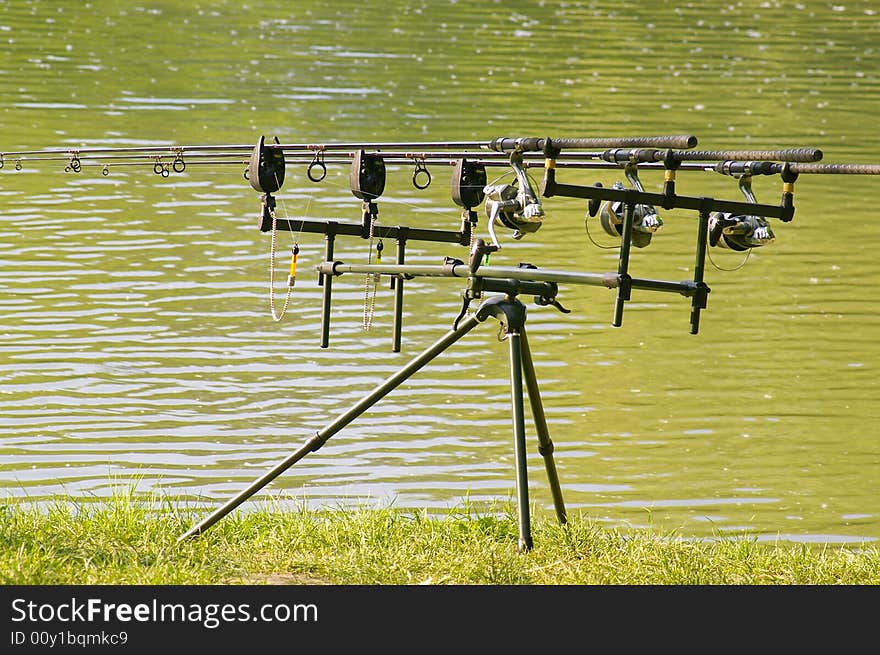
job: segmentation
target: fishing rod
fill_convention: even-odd
[[[439,149],[500,150],[504,144],[522,140],[501,137],[487,141],[403,141],[381,142],[371,141],[353,142],[301,143],[282,143],[276,138],[273,142],[261,144],[266,151],[279,150],[287,152],[306,151],[310,152],[323,151],[384,150],[390,148],[401,148],[413,151],[423,151]],[[124,146],[116,147],[79,145],[63,148],[35,149],[12,151],[0,151],[0,158],[46,155],[65,155],[72,156],[135,153],[175,156],[185,153],[201,153],[215,151],[251,153],[254,148],[253,144],[197,144],[187,145]],[[612,137],[565,139],[558,140],[569,147],[577,143],[579,147],[598,147],[602,148],[625,147],[693,148],[698,140],[692,135],[650,137]]]
[[[18,172],[25,168],[24,162],[65,162],[64,171],[78,173],[90,168],[100,169],[104,176],[110,176],[112,169],[149,166],[155,174],[166,177],[173,173],[183,173],[188,167],[221,166],[244,166],[243,177],[247,179],[247,158],[231,153],[219,152],[190,157],[168,158],[157,155],[147,157],[140,155],[113,154],[94,159],[82,157],[72,163],[69,157],[42,156],[20,158],[12,162]],[[731,165],[748,159],[749,152],[742,153],[719,151],[739,158],[715,162],[684,161],[677,167],[678,171],[716,172],[725,175],[779,175],[787,162],[789,171],[795,174],[825,174],[880,175],[880,165],[864,164],[821,164],[809,165],[794,163],[794,158],[773,157],[782,161],[745,162],[741,167]],[[460,158],[469,158],[477,165],[494,168],[505,168],[509,166],[507,157],[502,153],[473,153],[467,152],[441,153],[432,152],[422,153],[397,152],[387,153],[377,151],[372,154],[381,155],[388,167],[415,166],[413,187],[425,190],[434,180],[428,166],[453,167]],[[322,182],[330,166],[349,166],[352,157],[340,154],[335,158],[315,158],[311,155],[285,154],[286,164],[297,165],[306,164],[306,174],[312,182]],[[619,165],[595,159],[594,153],[576,153],[566,153],[566,160],[556,162],[555,167],[581,170],[620,171]],[[533,154],[524,156],[523,167],[527,169],[544,168],[544,160]],[[664,171],[668,168],[662,163],[651,162],[639,164],[639,171]],[[768,159],[773,154],[785,155],[785,151],[767,151]],[[0,161],[0,170],[8,162]]]
[[[619,147],[597,151],[562,150],[560,144],[593,145],[696,145],[696,137],[686,136],[654,137],[558,139],[521,139],[499,138],[488,142],[472,141],[420,142],[343,142],[323,144],[282,144],[277,142],[264,144],[266,151],[276,150],[284,153],[285,162],[295,164],[307,161],[306,175],[313,183],[325,179],[329,165],[349,165],[355,154],[350,148],[362,146],[367,154],[381,157],[388,166],[415,165],[412,178],[414,188],[426,189],[433,179],[427,164],[454,165],[458,159],[469,158],[481,166],[504,167],[508,165],[510,144],[530,145],[535,149],[519,151],[522,167],[528,169],[543,165],[540,159],[545,153],[536,151],[537,146],[556,149],[555,164],[557,168],[602,170],[614,164],[640,164],[642,170],[713,171],[730,175],[736,169],[725,165],[726,161],[745,161],[814,162],[821,159],[823,152],[814,148],[799,148],[772,150],[695,150]],[[64,171],[78,173],[88,168],[99,168],[105,177],[115,168],[149,165],[155,174],[167,177],[172,173],[182,173],[190,166],[206,166],[248,165],[249,158],[244,155],[252,146],[214,144],[210,145],[178,145],[111,147],[93,146],[0,152],[0,170],[9,160],[19,172],[26,162],[65,162]],[[876,174],[880,172],[868,165],[835,164],[828,167],[790,167],[791,172]],[[761,174],[780,173],[782,165],[760,169]],[[402,147],[409,148],[418,147],[422,150],[394,150]],[[246,167],[243,174],[246,180],[249,172]]]
[[[77,165],[89,161],[105,162],[126,160],[152,162],[170,159],[183,169],[186,163],[196,160],[232,160],[219,163],[248,163],[244,146],[224,145],[199,145],[193,146],[120,147],[101,147],[13,151],[0,152],[0,169],[10,160],[20,171],[24,162],[64,161],[70,163],[73,170],[78,172]],[[649,148],[614,148],[601,151],[564,151],[564,159],[569,160],[599,159],[609,162],[636,161],[642,163],[655,162],[711,160],[775,160],[793,162],[812,162],[821,159],[821,150],[808,148],[765,151],[739,151],[733,150],[695,151]],[[428,142],[366,144],[361,148],[371,154],[381,154],[385,159],[442,160],[478,156],[483,159],[507,158],[510,153],[490,150],[479,146],[454,152],[437,149],[437,143]],[[286,160],[291,161],[301,158],[321,159],[327,151],[338,157],[353,157],[357,144],[304,145],[284,149],[283,144],[266,144],[266,150],[283,150]],[[534,151],[522,151],[523,160],[538,159],[543,155]],[[447,142],[449,148],[458,147],[472,142]],[[392,146],[410,148],[402,151],[384,149]]]

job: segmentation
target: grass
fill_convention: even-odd
[[[107,584],[342,584],[365,585],[464,584],[489,585],[880,585],[880,549],[869,545],[856,548],[783,543],[760,543],[748,537],[724,537],[700,542],[651,531],[624,532],[593,524],[588,518],[574,515],[564,527],[552,517],[532,517],[533,551],[517,553],[517,527],[514,507],[501,505],[481,514],[467,507],[442,517],[393,509],[289,510],[268,504],[254,511],[229,515],[199,537],[178,544],[176,538],[204,516],[168,499],[143,499],[124,492],[103,503],[64,498],[41,506],[0,505],[0,583],[8,585]]]

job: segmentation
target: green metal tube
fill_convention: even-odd
[[[525,328],[523,326],[520,333],[520,344],[523,372],[533,418],[535,424],[539,445],[538,449],[543,458],[556,513],[559,522],[563,525],[567,523],[567,518],[560,484],[553,456],[554,446],[550,437],[533,363],[530,349]]]
[[[599,286],[610,288],[617,288],[617,273],[580,273],[560,270],[489,266],[482,266],[476,272],[475,277],[485,277],[508,278],[520,280],[558,282]],[[454,277],[467,278],[473,275],[465,263],[448,266],[364,264],[347,264],[343,262],[327,261],[317,266],[317,270],[323,274],[338,275],[346,273],[376,273],[388,275],[400,275],[406,277]]]
[[[320,348],[326,348],[329,346],[329,339],[331,314],[332,292],[333,276],[329,274],[320,275],[319,282],[322,287],[322,304],[320,334]],[[325,258],[331,261],[334,255],[335,231],[334,226],[329,225],[325,235]]]
[[[624,215],[623,224],[623,228],[619,253],[618,276],[628,276],[628,266],[632,240],[633,224],[635,212],[635,203],[631,202],[627,202]],[[620,327],[622,324],[622,319],[625,301],[629,299],[629,287],[623,286],[618,286],[618,291],[616,299],[612,323],[613,327]]]
[[[518,331],[507,332],[509,345],[510,383],[515,461],[519,538],[518,547],[521,552],[531,550],[533,546],[530,528],[530,519],[527,466],[527,456],[525,442],[525,428],[522,377],[521,337]]]
[[[393,280],[394,298],[393,312],[394,318],[392,328],[392,351],[396,353],[401,351],[404,289],[404,280],[401,276]],[[396,257],[397,264],[401,266],[405,264],[405,254],[406,240],[401,238],[397,240]]]
[[[695,257],[694,274],[694,281],[695,285],[700,286],[704,284],[704,275],[708,238],[708,225],[710,214],[709,210],[702,210],[699,215],[698,232]],[[697,334],[699,329],[699,323],[702,299],[697,295],[692,296],[692,304],[690,320],[690,334]]]

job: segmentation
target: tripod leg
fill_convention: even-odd
[[[331,437],[362,414],[373,405],[479,324],[483,319],[473,315],[461,321],[457,328],[452,330],[379,385],[374,390],[329,424],[319,431],[298,449],[222,506],[178,538],[178,542],[203,532],[277,477],[306,455],[319,449]]]
[[[530,524],[525,437],[524,407],[522,381],[522,366],[521,337],[520,332],[513,330],[508,332],[512,410],[516,475],[516,488],[518,512],[519,540],[518,546],[520,551],[527,551],[532,549],[532,540],[530,530]]]
[[[538,451],[543,457],[557,516],[560,524],[567,524],[567,519],[561,489],[553,457],[554,446],[550,438],[531,355],[525,328],[521,328],[521,345],[523,370],[531,408],[539,443]]]

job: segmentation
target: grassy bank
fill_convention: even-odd
[[[465,509],[438,519],[422,513],[388,509],[321,511],[284,511],[267,505],[253,512],[229,515],[200,537],[177,544],[177,537],[205,515],[178,508],[171,500],[158,504],[123,495],[101,504],[63,500],[38,508],[11,504],[0,507],[0,583],[5,584],[418,584],[443,584],[734,585],[880,584],[880,549],[870,545],[861,548],[759,543],[746,537],[697,542],[652,532],[621,532],[592,524],[587,518],[572,516],[567,526],[560,527],[552,516],[533,518],[534,551],[517,553],[517,526],[513,509],[480,513]]]

